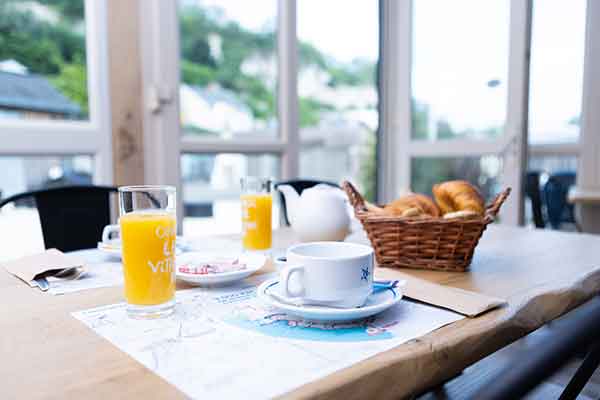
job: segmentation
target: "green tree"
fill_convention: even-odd
[[[364,198],[369,201],[376,201],[377,165],[377,140],[375,132],[370,132],[367,139],[365,146],[366,151],[361,156],[361,165],[359,179],[361,185]]]
[[[86,69],[82,62],[76,62],[71,64],[63,64],[60,73],[52,79],[53,85],[62,93],[81,107],[81,113],[84,117],[88,115],[87,75]]]
[[[42,3],[53,9],[60,15],[59,23],[52,23],[38,18],[25,8],[16,8],[16,0],[4,0],[0,5],[0,60],[13,59],[27,67],[30,73],[42,75],[48,78],[56,87],[60,91],[72,101],[81,107],[83,115],[87,115],[88,106],[87,91],[85,37],[72,27],[75,23],[83,21],[83,2],[67,0],[61,1],[52,1],[48,0]]]

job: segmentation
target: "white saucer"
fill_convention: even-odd
[[[97,246],[98,250],[99,250],[111,256],[121,258],[121,245],[120,240],[116,239],[115,240],[111,240],[108,242],[98,242]]]
[[[398,303],[402,297],[402,293],[399,288],[383,290],[370,295],[367,299],[366,303],[362,307],[354,308],[335,308],[324,306],[306,306],[294,305],[283,302],[270,295],[269,291],[278,289],[279,281],[278,277],[266,281],[259,286],[257,290],[257,295],[260,300],[285,312],[308,320],[325,321],[343,321],[354,320],[368,317],[379,313]]]
[[[241,280],[251,275],[262,268],[266,262],[266,256],[259,254],[254,254],[244,253],[239,256],[239,261],[246,264],[246,269],[236,271],[202,275],[196,274],[192,274],[179,271],[179,266],[192,260],[197,263],[200,262],[209,262],[215,260],[215,257],[205,253],[196,252],[182,253],[176,258],[177,270],[176,275],[178,279],[194,285],[201,285],[224,284]]]

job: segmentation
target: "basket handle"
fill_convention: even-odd
[[[485,218],[488,222],[492,222],[496,217],[502,205],[508,197],[511,191],[510,186],[496,196],[492,202],[486,208],[486,213]]]
[[[357,189],[348,181],[344,181],[341,186],[348,196],[350,202],[356,212],[367,211],[364,199]]]

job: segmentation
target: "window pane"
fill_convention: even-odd
[[[0,173],[0,199],[16,194],[31,190],[75,184],[91,184],[94,166],[92,156],[86,155],[65,157],[10,157],[0,156],[0,171],[10,171],[10,173]],[[31,199],[23,199],[0,208],[0,241],[3,245],[0,260],[15,258],[40,251],[44,249],[43,239],[38,214]]]
[[[302,177],[331,180],[337,182],[347,178],[355,183],[371,200],[374,196],[376,176],[376,131],[378,123],[376,77],[379,43],[378,31],[379,27],[378,2],[363,1],[353,2],[338,0],[303,0],[298,2],[299,70],[298,85],[301,152],[300,157],[300,173]],[[331,28],[335,20],[335,29]]]
[[[414,33],[412,79],[413,115],[413,139],[430,140],[439,140],[455,138],[488,139],[502,134],[505,122],[507,95],[509,32],[509,0],[456,0],[450,1],[420,0],[414,2]]]
[[[241,232],[240,178],[247,176],[256,176],[278,178],[280,161],[276,155],[211,154],[184,154],[181,158],[181,164],[183,187],[184,218],[183,231],[184,235],[192,237],[212,235],[222,233],[237,233]],[[278,227],[279,215],[278,196],[274,196],[273,209],[273,227]]]
[[[38,120],[42,119],[59,120],[88,120],[88,104],[85,35],[84,6],[83,0],[60,1],[52,0],[22,1],[16,0],[3,0],[0,4],[0,120],[17,119]]]
[[[181,45],[180,117],[184,134],[227,139],[247,138],[252,135],[273,137],[277,135],[276,122],[276,102],[275,97],[277,77],[276,48],[276,21],[277,5],[276,0],[256,0],[249,2],[234,0],[179,0],[179,17]]]
[[[12,195],[31,190],[77,184],[92,184],[93,170],[93,158],[89,155],[79,155],[64,157],[42,156],[15,157],[11,156],[0,156],[0,171],[11,171],[0,175],[0,198],[4,198]]]
[[[580,125],[580,116],[582,97],[583,68],[585,36],[585,0],[575,0],[566,2],[561,0],[535,0],[533,13],[530,76],[529,133],[529,142],[536,143],[574,142],[578,140]]]
[[[482,157],[448,158],[413,158],[411,161],[411,186],[413,191],[419,193],[431,194],[432,185],[445,181],[459,179],[466,180],[478,187],[488,202],[502,189],[498,179],[501,172],[501,160],[495,156],[484,156]]]

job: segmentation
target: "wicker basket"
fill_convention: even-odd
[[[475,248],[483,232],[489,223],[493,222],[501,206],[510,193],[510,187],[503,191],[486,208],[485,214],[482,218],[460,219],[451,219],[433,218],[421,219],[375,215],[366,209],[364,199],[352,184],[344,181],[343,188],[348,195],[356,216],[361,222],[374,249],[376,258],[378,264],[387,266],[450,271],[466,271],[470,265]]]

